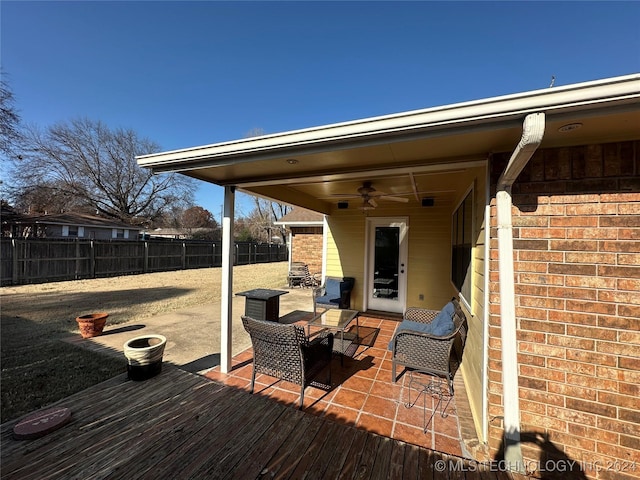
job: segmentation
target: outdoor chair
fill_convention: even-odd
[[[307,264],[300,262],[292,262],[288,277],[288,286],[291,288],[297,286],[304,287],[317,287],[319,283],[316,277],[317,274],[312,275]]]
[[[339,309],[349,309],[350,305],[350,296],[355,282],[355,278],[349,277],[326,277],[323,285],[313,290],[314,314],[317,315],[317,308],[320,307],[326,309],[338,308]]]
[[[440,311],[411,307],[406,310],[403,320],[398,327],[389,345],[389,349],[392,353],[392,381],[397,382],[396,371],[397,365],[443,378],[448,381],[449,395],[453,395],[453,379],[462,358],[462,354],[467,334],[467,321],[458,300],[454,298]]]
[[[305,388],[311,384],[315,384],[321,387],[331,386],[331,370],[330,365],[332,357],[334,337],[332,333],[322,332],[311,341],[306,337],[303,326],[292,324],[281,324],[274,322],[258,320],[242,315],[243,326],[250,336],[253,348],[253,369],[251,381],[251,394],[254,390],[256,373],[261,373],[287,381],[301,386],[299,408],[303,406]],[[327,384],[322,384],[314,381],[315,376],[327,369]]]

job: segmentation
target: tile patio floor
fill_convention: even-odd
[[[363,314],[359,318],[361,343],[352,357],[344,357],[343,366],[336,355],[332,362],[332,388],[328,391],[310,386],[305,391],[303,410],[308,412],[381,435],[441,452],[459,456],[470,456],[461,437],[461,426],[469,432],[469,418],[459,419],[455,396],[445,410],[446,418],[442,418],[439,410],[433,417],[425,434],[425,414],[427,421],[437,402],[430,396],[426,396],[426,410],[423,406],[424,394],[410,409],[405,406],[409,401],[409,374],[405,372],[395,384],[391,380],[391,354],[387,347],[399,321],[371,317]],[[221,373],[218,366],[204,375],[210,379],[249,390],[252,371],[252,350],[248,349],[233,358],[230,374]],[[264,395],[297,409],[300,395],[300,386],[265,375],[258,374],[254,394]],[[465,395],[462,382],[456,379],[456,398]],[[415,401],[417,394],[416,389],[411,390],[411,400]],[[355,327],[351,326],[350,330],[355,332]],[[399,366],[398,375],[403,370]],[[431,378],[425,374],[422,378]]]

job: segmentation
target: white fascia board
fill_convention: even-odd
[[[306,148],[341,142],[348,142],[375,136],[408,134],[425,129],[453,129],[474,123],[494,122],[541,111],[549,113],[571,108],[608,103],[612,101],[631,101],[640,98],[640,73],[625,76],[575,84],[449,105],[310,128],[190,148],[140,156],[136,157],[138,164],[143,167],[163,169],[178,168],[190,163],[206,160],[211,166],[235,163],[233,158],[289,149],[292,156]]]

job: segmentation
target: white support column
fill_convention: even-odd
[[[233,239],[234,219],[235,187],[226,186],[224,192],[224,204],[222,224],[222,268],[221,291],[221,334],[220,357],[220,369],[222,373],[227,373],[231,370],[232,350],[232,299],[234,243]]]

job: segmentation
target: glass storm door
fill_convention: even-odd
[[[400,219],[378,218],[369,218],[368,223],[368,309],[389,312],[402,313],[405,307],[406,291],[406,256],[407,246],[406,221]]]

